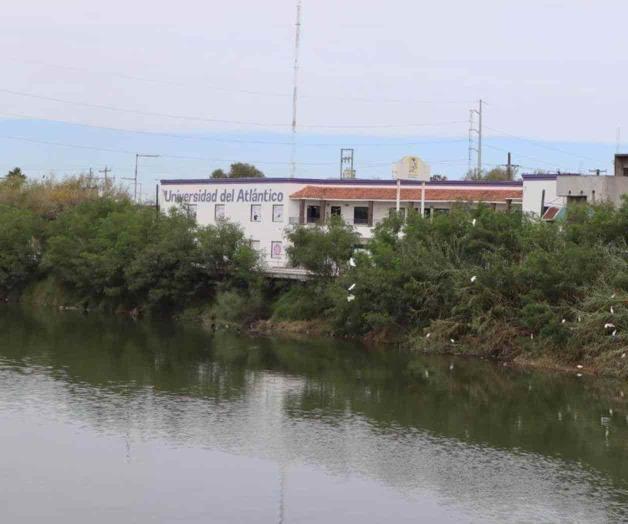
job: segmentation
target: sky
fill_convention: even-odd
[[[391,163],[410,153],[429,161],[433,172],[461,179],[468,167],[469,111],[484,99],[484,168],[504,164],[508,150],[522,171],[610,169],[619,133],[628,142],[625,86],[628,75],[627,36],[628,3],[617,0],[438,1],[303,0],[296,149],[297,176],[336,177],[340,147],[354,147],[358,177],[390,178]],[[19,164],[33,178],[53,172],[60,176],[111,165],[118,180],[132,175],[136,152],[161,155],[158,159],[141,159],[140,174],[146,193],[159,177],[203,177],[236,161],[253,162],[269,176],[286,176],[290,173],[292,96],[296,0],[212,0],[146,1],[23,0],[4,4],[0,32],[3,73],[0,82],[0,172]]]

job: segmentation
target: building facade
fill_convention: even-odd
[[[397,200],[401,214],[423,208],[426,217],[439,213],[447,213],[457,202],[483,203],[497,210],[520,208],[522,204],[523,182],[486,182],[466,181],[424,182],[413,180],[348,180],[273,178],[250,179],[193,179],[161,180],[159,205],[165,213],[174,207],[182,207],[194,216],[200,225],[217,224],[224,219],[239,224],[253,247],[261,253],[268,268],[287,266],[286,234],[291,227],[300,224],[324,224],[333,216],[339,216],[347,223],[353,225],[364,241],[371,236],[375,225],[397,210]]]

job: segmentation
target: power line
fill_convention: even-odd
[[[52,64],[35,60],[21,60],[15,62],[21,64],[33,64],[55,69],[62,69],[95,75],[120,78],[120,79],[188,88],[193,84],[207,90],[211,90],[219,92],[232,93],[255,96],[263,96],[281,98],[291,98],[293,94],[289,92],[279,92],[239,89],[231,87],[217,86],[213,84],[207,84],[200,82],[196,79],[191,79],[185,82],[153,78],[110,71],[96,71],[92,69],[56,64]],[[300,93],[299,98],[320,99],[374,103],[396,103],[436,105],[443,104],[447,105],[462,104],[468,104],[472,100],[436,100],[397,98],[361,97],[337,95],[309,95],[305,93]],[[294,24],[289,27],[294,28]]]
[[[558,152],[566,155],[588,160],[595,162],[596,160],[590,157],[567,151],[557,147],[548,145],[541,141],[528,138],[512,134],[487,126],[487,128],[506,136],[530,143],[537,146],[537,147]]]
[[[527,158],[543,164],[550,165],[554,167],[557,164],[543,160],[542,160],[536,157],[528,155],[522,154],[516,151],[513,151],[519,156],[523,158]],[[511,150],[492,145],[488,144],[485,144],[485,147],[496,150],[508,153],[508,152],[512,151]]]
[[[119,154],[137,155],[135,151],[87,145],[65,143],[34,139],[26,137],[4,135],[0,135],[0,137],[5,139],[52,146],[104,152]],[[160,154],[159,156],[163,158],[179,160],[195,160],[211,162],[219,162],[232,163],[242,161],[242,159],[234,159],[214,158],[186,155]],[[288,165],[288,162],[259,160],[249,160],[247,161],[256,164],[279,165]],[[299,162],[303,165],[316,166],[321,166],[336,165],[336,162]]]
[[[118,132],[196,141],[203,141],[223,143],[229,143],[249,145],[292,145],[291,141],[246,140],[220,138],[179,134],[154,131],[128,129],[64,120],[27,115],[20,113],[12,113],[2,112],[0,115],[28,120],[34,120],[71,125],[81,127]],[[447,139],[421,140],[409,142],[365,142],[350,144],[355,147],[380,147],[409,146],[427,144],[434,144],[455,142],[459,142],[465,140],[460,138]],[[301,147],[337,147],[346,143],[346,140],[341,142],[313,143],[302,143],[298,145]]]
[[[153,116],[181,120],[187,120],[201,122],[226,124],[259,127],[291,127],[290,125],[281,123],[268,123],[210,118],[140,110],[135,109],[123,108],[115,106],[75,101],[30,93],[0,88],[0,92],[16,96],[49,101],[77,106],[145,116]],[[310,124],[300,126],[311,129],[382,129],[423,127],[452,125],[462,123],[461,121],[455,121],[453,122],[421,123],[391,124],[377,125],[316,125]]]

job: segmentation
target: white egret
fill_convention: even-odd
[[[347,301],[349,302],[353,302],[351,301],[355,300],[355,296],[351,294],[347,296]]]
[[[472,276],[470,280],[472,282],[470,283],[474,283],[477,279],[477,276],[473,275],[475,276]]]
[[[348,289],[348,291],[352,291],[356,286],[356,285],[354,282]]]
[[[349,259],[349,265],[352,267],[356,267],[356,263],[353,257]]]

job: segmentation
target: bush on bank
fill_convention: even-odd
[[[66,305],[163,312],[179,310],[195,302],[208,302],[220,290],[235,288],[244,293],[258,284],[256,274],[258,258],[239,228],[229,222],[216,226],[200,227],[184,213],[158,214],[154,208],[136,205],[123,194],[114,190],[96,191],[86,179],[65,180],[58,185],[23,182],[0,185],[0,220],[0,296],[8,297],[21,292],[36,281],[45,284],[28,295],[47,296],[47,290],[63,288],[65,296],[73,298],[74,303]]]
[[[341,262],[339,276],[322,291],[320,281],[308,285],[292,298],[296,304],[306,296],[320,297],[308,301],[310,308],[303,313],[309,317],[326,316],[341,334],[363,336],[379,334],[384,338],[403,341],[420,350],[469,352],[513,357],[523,353],[550,353],[571,361],[616,352],[619,359],[627,350],[628,308],[628,200],[618,209],[603,205],[571,208],[565,222],[552,224],[533,220],[518,213],[497,213],[485,207],[471,208],[461,205],[450,213],[425,220],[416,213],[410,213],[405,222],[393,217],[378,225],[364,252],[354,254],[355,267]],[[290,254],[294,262],[301,261],[292,253],[325,243],[317,238],[308,245],[295,244]]]

